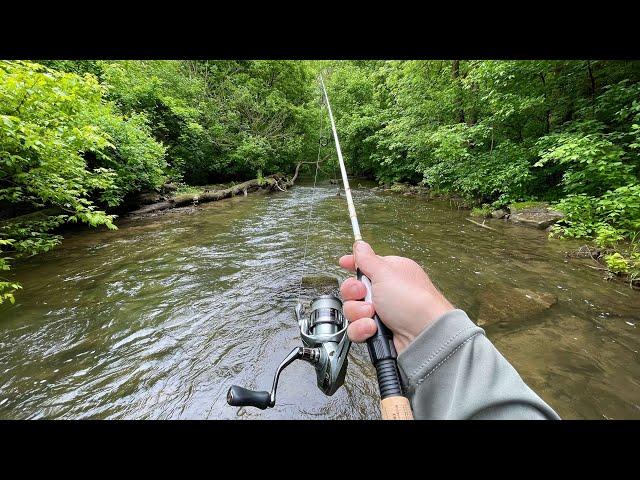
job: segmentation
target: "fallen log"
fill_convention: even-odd
[[[259,190],[276,190],[285,191],[286,187],[292,186],[295,178],[287,179],[278,174],[274,174],[260,179],[253,179],[233,186],[226,189],[205,191],[195,194],[183,194],[175,196],[167,201],[145,206],[136,210],[129,212],[128,215],[135,215],[151,213],[163,210],[191,205],[216,201],[242,194],[246,196],[248,192]]]
[[[206,191],[202,193],[194,194],[187,194],[179,195],[171,199],[175,207],[183,206],[195,203],[203,203],[220,200],[244,193],[262,189],[271,190],[279,187],[278,179],[281,179],[283,184],[287,185],[287,181],[282,179],[279,175],[275,174],[267,177],[261,180],[255,179],[247,181],[226,189],[214,191]]]

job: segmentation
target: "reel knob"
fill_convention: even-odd
[[[270,392],[264,391],[254,391],[233,384],[229,389],[227,393],[227,402],[229,405],[238,407],[245,406],[252,406],[263,410],[274,405],[271,404],[271,396]]]

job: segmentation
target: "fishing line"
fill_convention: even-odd
[[[310,196],[310,204],[306,224],[306,231],[303,255],[303,259],[297,295],[297,302],[300,302],[303,280],[306,267],[306,259],[307,255],[309,234],[310,233],[311,217],[317,191],[317,179],[319,167],[321,151],[323,146],[323,135],[322,137],[324,122],[323,112],[324,102],[322,98],[322,93],[320,93],[320,98],[321,104],[319,110],[319,123],[318,149],[312,194]]]
[[[347,334],[348,321],[344,315],[342,299],[332,294],[319,296],[312,300],[307,311],[300,302],[307,255],[312,213],[317,194],[317,180],[323,143],[323,107],[327,109],[339,164],[355,242],[362,240],[358,221],[329,99],[321,74],[319,80],[325,98],[319,109],[319,130],[318,153],[312,193],[307,222],[301,276],[298,291],[298,301],[295,310],[303,346],[294,348],[279,365],[274,376],[271,391],[259,391],[251,390],[232,384],[227,393],[227,404],[238,407],[251,406],[262,409],[275,407],[278,381],[281,371],[296,360],[303,360],[314,365],[319,389],[328,396],[332,395],[344,384],[351,342]],[[393,341],[393,334],[375,313],[372,317],[376,325],[376,333],[366,341],[370,357],[375,368],[381,397],[381,414],[383,419],[413,419],[408,399],[404,396],[397,364],[397,355]],[[356,277],[364,284],[366,291],[365,300],[372,302],[372,284],[370,279],[356,267]]]
[[[340,298],[332,294],[321,295],[314,298],[306,309],[300,302],[306,261],[313,208],[317,195],[317,180],[320,167],[322,147],[329,143],[322,137],[323,125],[323,104],[320,98],[318,153],[313,187],[309,209],[300,282],[298,289],[298,302],[295,308],[296,317],[303,346],[294,348],[284,359],[276,370],[270,391],[249,390],[238,385],[232,385],[227,392],[227,403],[232,406],[241,407],[250,406],[262,409],[273,408],[276,403],[276,394],[280,373],[295,360],[304,360],[315,367],[318,388],[326,395],[331,396],[344,384],[351,342],[346,333],[348,322],[343,313],[343,304]]]

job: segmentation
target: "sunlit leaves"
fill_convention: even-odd
[[[43,209],[42,214],[21,216],[4,220],[0,223],[0,252],[11,252],[13,257],[28,256],[49,251],[60,243],[62,236],[50,232],[66,221],[79,221],[95,227],[102,225],[114,229],[113,216],[94,206],[97,199],[108,205],[117,205],[126,193],[145,187],[155,187],[163,180],[164,148],[150,137],[145,117],[135,116],[124,118],[104,98],[106,90],[93,75],[64,72],[50,69],[35,63],[3,60],[0,64],[0,203],[17,205],[18,211],[27,212]],[[9,282],[0,282],[0,299],[14,299],[9,292],[19,288]],[[10,257],[3,256],[2,270],[8,269]]]

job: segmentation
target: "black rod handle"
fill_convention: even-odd
[[[371,360],[376,370],[377,377],[380,391],[381,399],[397,396],[402,396],[402,387],[399,373],[397,365],[397,354],[393,340],[393,334],[389,328],[382,322],[376,312],[373,317],[377,328],[376,333],[366,341]],[[372,285],[370,279],[357,268],[357,279],[361,281],[365,286],[367,292],[365,300],[372,303]]]

